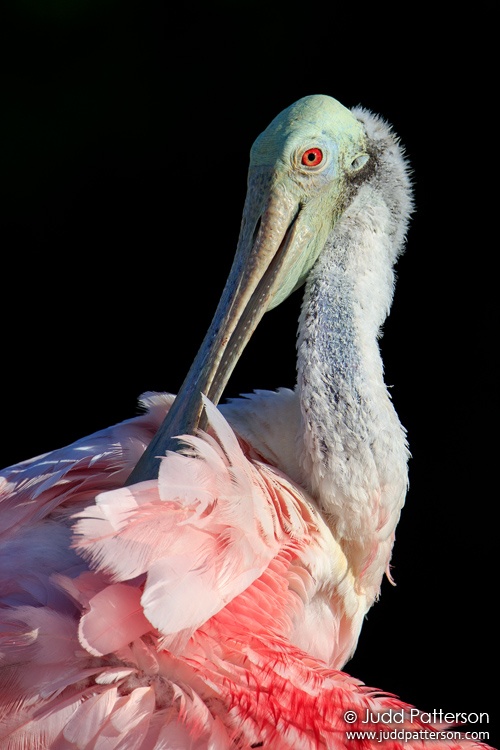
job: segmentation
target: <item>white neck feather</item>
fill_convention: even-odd
[[[298,350],[298,385],[302,414],[302,444],[299,449],[304,482],[318,502],[370,601],[377,596],[382,576],[390,558],[395,528],[406,493],[408,454],[404,430],[400,424],[383,380],[383,367],[377,340],[392,301],[394,282],[393,266],[402,246],[412,205],[408,169],[396,139],[385,122],[358,108],[354,113],[363,123],[367,132],[371,157],[366,169],[364,182],[353,185],[349,204],[328,240],[307,283],[299,329]]]

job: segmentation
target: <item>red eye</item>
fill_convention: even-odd
[[[318,166],[323,160],[323,152],[318,148],[312,148],[307,150],[303,153],[301,161],[303,165],[311,167]]]

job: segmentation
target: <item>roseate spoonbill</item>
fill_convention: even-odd
[[[5,471],[1,492],[0,736],[3,748],[106,750],[265,748],[276,750],[375,746],[379,738],[348,739],[348,730],[394,731],[387,748],[424,747],[433,729],[416,710],[339,672],[355,648],[364,616],[376,598],[390,558],[396,526],[407,488],[407,449],[405,435],[385,387],[377,338],[392,301],[394,264],[403,245],[412,203],[407,164],[387,123],[359,107],[350,111],[328,96],[304,97],[277,116],[252,147],[246,203],[235,261],[211,328],[177,398],[153,393],[142,398],[145,414]],[[300,325],[296,389],[257,393],[215,408],[237,357],[265,311],[306,282]],[[432,747],[474,747],[476,742],[441,735]]]

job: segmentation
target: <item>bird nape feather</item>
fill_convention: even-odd
[[[390,560],[395,530],[406,493],[408,452],[405,435],[385,387],[378,338],[392,301],[395,262],[403,246],[413,202],[408,167],[398,139],[383,120],[360,108],[350,111],[328,96],[309,96],[298,101],[276,117],[252,147],[244,213],[234,264],[209,332],[178,395],[145,394],[140,415],[60,449],[4,470],[0,483],[0,747],[9,750],[231,750],[305,750],[376,747],[383,738],[385,748],[473,748],[481,745],[446,724],[431,724],[411,706],[340,671],[355,650],[364,616],[377,598]],[[305,283],[299,327],[296,389],[256,392],[215,408],[235,363],[263,314]]]

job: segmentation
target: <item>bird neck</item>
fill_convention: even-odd
[[[329,237],[324,250],[310,276],[305,293],[298,338],[298,387],[300,398],[303,442],[300,447],[303,481],[307,483],[335,537],[341,544],[360,586],[367,594],[369,605],[377,595],[390,558],[395,529],[407,489],[407,451],[405,433],[394,409],[383,378],[383,366],[378,344],[380,329],[389,311],[393,293],[393,264],[397,254],[397,245],[402,242],[410,208],[408,180],[403,161],[400,157],[406,192],[401,188],[401,206],[394,206],[394,186],[388,181],[386,168],[382,189],[376,177],[362,186]]]

